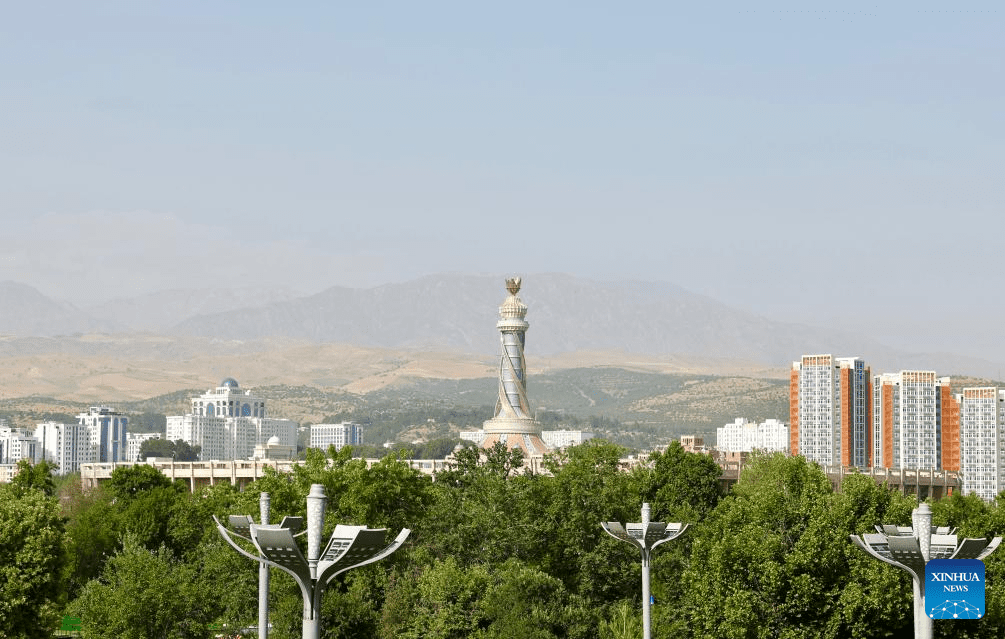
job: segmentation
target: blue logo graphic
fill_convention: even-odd
[[[933,559],[926,564],[925,601],[928,616],[933,619],[981,619],[985,612],[985,567],[982,561],[973,559]]]

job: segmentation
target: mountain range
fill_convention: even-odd
[[[118,328],[114,322],[110,322],[83,311],[69,303],[55,300],[44,295],[36,289],[24,284],[4,280],[0,285],[0,334],[19,336],[49,336],[62,334],[100,332],[114,331]]]
[[[289,290],[256,290],[250,287],[166,291],[133,298],[118,298],[82,309],[47,297],[29,286],[10,282],[0,283],[0,334],[11,336],[0,345],[0,356],[46,352],[55,348],[52,336],[145,334],[146,338],[129,340],[131,357],[142,357],[141,346],[163,350],[172,343],[182,359],[199,344],[220,342],[242,343],[241,350],[261,350],[277,343],[342,344],[381,349],[446,350],[490,357],[498,351],[497,309],[507,295],[503,276],[440,274],[366,289],[335,286],[309,296]],[[864,357],[874,370],[933,369],[942,374],[997,375],[998,363],[946,353],[907,353],[850,332],[777,321],[738,309],[668,283],[627,281],[603,282],[550,273],[525,276],[521,297],[528,306],[527,357],[594,352],[602,365],[609,352],[626,361],[634,354],[648,358],[682,357],[711,363],[769,368],[782,375],[790,362],[807,352]],[[64,352],[79,350],[63,338],[58,349]],[[114,357],[114,351],[106,339],[104,356]]]

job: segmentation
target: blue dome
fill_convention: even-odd
[[[219,387],[223,387],[235,389],[239,388],[239,383],[233,378],[229,377],[222,380]]]

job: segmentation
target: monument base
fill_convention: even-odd
[[[520,448],[527,457],[539,457],[550,451],[548,447],[542,440],[540,436],[540,426],[533,420],[501,416],[485,421],[483,427],[486,436],[481,445],[482,448],[490,448],[500,441],[509,450]]]

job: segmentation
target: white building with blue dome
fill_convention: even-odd
[[[254,396],[251,391],[242,390],[234,378],[229,377],[222,380],[217,388],[208,390],[205,394],[192,398],[190,414],[167,417],[166,438],[171,441],[182,440],[193,446],[201,447],[200,457],[202,461],[245,459],[251,458],[257,446],[263,446],[273,437],[277,437],[280,445],[296,448],[298,424],[292,420],[267,418],[265,399]]]

